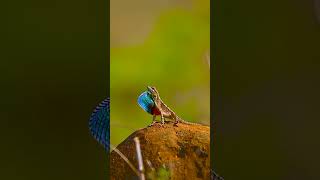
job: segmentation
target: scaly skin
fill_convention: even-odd
[[[165,118],[167,118],[173,120],[174,120],[174,124],[176,127],[178,123],[182,123],[192,125],[202,125],[200,124],[188,122],[182,119],[178,116],[177,116],[175,112],[170,109],[161,99],[159,93],[155,87],[148,86],[147,88],[150,93],[151,93],[153,101],[155,102],[155,107],[158,112],[160,112],[161,119],[161,123],[164,124]],[[156,116],[158,115],[153,115],[153,120],[151,124],[148,126],[152,126],[156,121]]]

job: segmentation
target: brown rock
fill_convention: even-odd
[[[210,179],[210,131],[209,126],[198,125],[178,124],[178,127],[174,126],[173,123],[167,123],[162,126],[158,123],[153,126],[138,130],[132,134],[117,147],[132,163],[136,167],[138,167],[136,155],[135,145],[133,139],[135,137],[139,137],[145,170],[145,175],[150,177],[153,171],[155,176],[162,168],[162,173],[165,172],[172,180],[179,179],[193,180],[202,179]],[[135,174],[125,162],[116,152],[112,151],[111,154],[110,161],[111,179],[121,180],[124,179],[137,179]],[[148,165],[147,160],[151,161],[152,167],[156,170],[154,171]]]

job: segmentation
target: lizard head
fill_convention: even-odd
[[[151,86],[148,86],[147,88],[149,93],[151,94],[153,100],[156,101],[160,99],[159,93],[158,92],[156,88]]]

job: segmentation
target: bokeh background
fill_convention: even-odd
[[[91,136],[88,129],[88,120],[95,106],[108,96],[109,87],[108,46],[109,39],[108,14],[108,2],[104,0],[93,1],[87,0],[59,0],[51,1],[32,0],[28,1],[2,1],[0,9],[1,17],[0,42],[0,100],[0,180],[69,180],[73,179],[82,180],[91,180],[106,179],[107,173],[106,153],[103,149]]]
[[[213,100],[212,104],[214,141],[213,148],[213,161],[216,171],[226,179],[263,180],[293,180],[300,179],[313,180],[320,179],[319,169],[320,155],[319,126],[320,128],[319,103],[320,81],[319,77],[320,53],[320,28],[319,15],[320,5],[319,1],[307,0],[273,0],[265,1],[244,0],[240,1],[213,1],[212,44],[213,49],[212,56]]]
[[[124,0],[118,1],[114,0],[111,3],[110,41],[111,45],[110,68],[111,119],[111,144],[116,146],[136,130],[143,128],[150,124],[152,120],[152,116],[143,111],[137,104],[137,98],[145,90],[148,84],[156,87],[165,103],[171,107],[182,118],[192,122],[196,122],[206,124],[210,124],[210,17],[210,0],[204,0],[169,1],[143,0],[134,1]]]

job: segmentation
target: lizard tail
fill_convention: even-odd
[[[195,123],[184,120],[178,116],[176,116],[177,118],[175,122],[177,125],[177,123],[181,123],[191,125],[201,125],[203,124]]]

